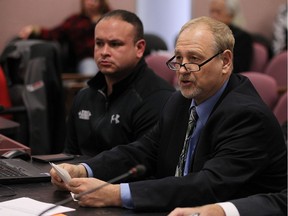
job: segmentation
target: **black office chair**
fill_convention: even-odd
[[[6,76],[12,104],[11,108],[2,110],[0,114],[13,114],[14,120],[19,123],[21,128],[18,141],[30,147],[32,154],[49,154],[62,152],[64,147],[65,131],[65,110],[64,99],[61,75],[61,66],[59,56],[59,52],[57,48],[53,43],[39,40],[19,40],[8,43],[0,57],[0,63]]]
[[[146,48],[144,54],[144,56],[146,56],[150,54],[154,51],[164,50],[168,50],[168,48],[166,42],[159,36],[155,34],[145,33],[144,36],[144,38],[146,42]]]

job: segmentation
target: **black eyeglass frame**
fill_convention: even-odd
[[[213,59],[220,54],[221,54],[225,51],[220,51],[222,52],[219,52],[214,55],[203,62],[199,64],[193,63],[187,63],[181,64],[177,62],[175,62],[173,63],[179,65],[179,69],[172,68],[171,69],[170,64],[175,57],[176,56],[174,56],[167,61],[166,64],[169,69],[175,71],[177,71],[181,69],[181,67],[183,67],[187,70],[185,71],[192,72],[197,72],[201,70],[201,67],[209,62]],[[198,70],[188,70],[185,65],[187,64],[193,64],[198,66]]]

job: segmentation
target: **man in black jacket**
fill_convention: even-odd
[[[136,181],[128,183],[110,184],[100,190],[82,197],[79,201],[79,205],[96,207],[109,206],[121,206],[138,210],[152,211],[171,210],[176,207],[195,206],[236,199],[259,193],[279,192],[287,187],[287,151],[282,132],[277,120],[271,111],[264,103],[251,83],[246,77],[232,72],[233,66],[232,60],[233,56],[234,36],[228,26],[223,23],[208,17],[201,17],[188,21],[181,29],[176,43],[175,54],[167,63],[170,69],[176,71],[181,92],[175,92],[169,99],[164,108],[160,119],[156,126],[142,137],[133,143],[116,147],[78,165],[62,164],[61,166],[69,172],[73,179],[65,185],[52,169],[51,171],[52,183],[62,188],[66,188],[76,194],[101,185],[106,181],[126,172],[132,167],[142,163],[147,169],[145,176]],[[194,130],[188,141],[184,143],[188,121],[194,123]],[[189,120],[189,110],[193,110],[194,119]],[[184,161],[185,167],[179,166]],[[175,172],[183,168],[183,172]]]
[[[242,215],[249,216],[287,216],[287,189],[277,193],[259,194],[231,201],[232,202],[227,202],[215,204],[211,204],[199,207],[189,208],[177,208],[171,212],[168,216],[200,216],[198,215],[205,216],[238,216]]]
[[[247,32],[235,24],[234,23],[234,19],[237,19],[237,17],[240,12],[239,4],[238,0],[210,0],[209,11],[211,17],[228,25],[232,31],[235,39],[234,54],[233,64],[234,66],[233,72],[238,73],[242,72],[249,71],[253,60],[253,39],[251,35]]]
[[[143,57],[145,46],[142,23],[136,15],[127,11],[116,10],[106,15],[96,24],[95,31],[95,45],[94,56],[100,72],[88,82],[88,87],[79,92],[74,100],[67,124],[68,129],[65,148],[65,152],[78,155],[94,156],[105,150],[108,150],[118,145],[126,144],[134,141],[139,138],[153,126],[157,121],[164,104],[174,90],[172,86],[154,73],[147,65]]]

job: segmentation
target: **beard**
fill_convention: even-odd
[[[194,99],[202,93],[202,90],[199,88],[196,87],[194,88],[181,87],[180,85],[180,91],[183,96],[188,99]]]

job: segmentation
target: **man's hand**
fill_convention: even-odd
[[[172,211],[168,216],[191,216],[196,213],[199,213],[200,216],[225,216],[225,213],[223,209],[219,205],[215,204],[209,204],[211,205],[206,205],[201,207],[187,208],[177,208]]]
[[[87,173],[85,167],[82,165],[75,165],[65,163],[57,165],[61,167],[64,169],[70,174],[71,178],[82,178],[87,177]],[[59,188],[57,189],[64,190],[69,190],[66,185],[61,178],[57,175],[56,171],[52,168],[50,171],[51,179],[52,184],[53,184]]]
[[[114,206],[118,206],[118,207],[122,206],[122,204],[120,194],[120,185],[118,185],[108,184],[108,185],[96,191],[79,198],[79,202],[78,200],[79,205],[89,207],[97,207]],[[68,183],[67,187],[72,193],[77,194],[88,191],[89,190],[100,186],[106,183],[106,182],[99,180],[95,178],[74,178]]]
[[[36,34],[37,36],[40,32],[40,27],[38,26],[29,25],[24,27],[23,27],[18,34],[18,38],[19,37],[22,39],[28,39],[31,34]]]

